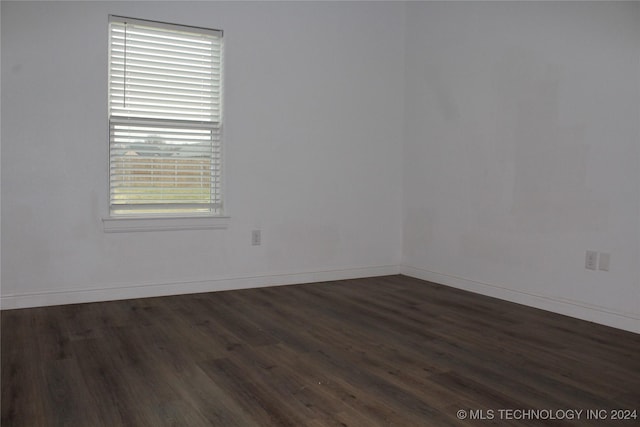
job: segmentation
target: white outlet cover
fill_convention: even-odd
[[[597,268],[598,253],[595,251],[587,251],[586,254],[585,264],[585,268],[591,270],[596,270]]]

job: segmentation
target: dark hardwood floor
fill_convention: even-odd
[[[619,409],[640,412],[640,335],[634,334],[402,276],[393,276],[325,283],[40,308],[2,311],[1,426],[109,426],[353,426],[622,425],[640,425],[640,413],[635,420],[613,420],[614,415],[633,417],[633,412],[610,412]],[[458,410],[464,410],[465,419],[459,419]]]

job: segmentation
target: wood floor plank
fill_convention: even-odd
[[[47,397],[48,393],[44,365],[46,360],[41,357],[41,350],[38,340],[38,335],[33,333],[36,329],[43,309],[33,309],[28,312],[16,310],[2,313],[2,370],[2,380],[1,405],[2,415],[0,424],[4,426],[11,425],[46,425],[51,415],[51,402]],[[56,352],[47,352],[51,354]]]
[[[301,285],[5,311],[1,312],[1,426],[69,426],[112,427],[125,426],[254,427],[261,426],[482,426],[491,425],[540,426],[539,420],[478,419],[478,414],[505,409],[624,409],[640,411],[640,335],[635,334],[399,275]],[[637,425],[640,413],[637,419],[617,422],[583,419],[554,420],[553,426]],[[457,410],[474,411],[475,419],[459,419]]]
[[[172,381],[172,385],[180,394],[180,401],[193,412],[198,414],[206,421],[201,425],[212,426],[236,426],[257,427],[261,426],[243,408],[241,404],[234,395],[229,394],[222,386],[215,382],[198,366],[192,366],[186,371],[179,372]],[[159,425],[167,425],[165,422]]]

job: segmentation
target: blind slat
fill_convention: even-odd
[[[221,208],[222,205],[219,203],[190,203],[186,202],[180,205],[178,205],[171,203],[145,203],[130,204],[118,203],[111,203],[112,208],[116,208],[119,210],[134,210],[155,208],[176,209],[184,209],[195,208],[200,209],[205,208]]]
[[[197,67],[206,66],[206,64],[214,64],[219,65],[221,58],[210,53],[206,54],[185,54],[185,52],[180,52],[180,54],[158,49],[154,50],[145,49],[134,45],[129,45],[120,47],[112,45],[112,56],[114,60],[122,62],[125,58],[128,60],[135,59],[156,61],[160,60],[164,60],[168,63],[172,63],[186,65],[193,65]]]
[[[188,93],[176,91],[167,91],[155,90],[152,88],[148,88],[145,90],[136,90],[129,85],[126,91],[127,96],[134,98],[157,99],[183,100],[186,102],[215,102],[220,95],[220,90],[212,91]],[[125,97],[125,89],[113,88],[112,93],[113,97]]]
[[[139,24],[132,21],[126,22],[116,22],[112,19],[111,23],[113,35],[124,35],[134,37],[147,37],[151,39],[162,41],[169,43],[185,43],[195,45],[206,45],[210,44],[214,41],[221,39],[221,34],[206,34],[202,31],[193,31],[189,29],[185,29],[177,28],[176,30],[160,28],[159,23],[154,23],[150,25],[146,23]]]
[[[159,43],[155,41],[137,37],[128,37],[125,41],[124,36],[117,36],[112,38],[111,45],[113,50],[124,51],[125,46],[134,48],[145,47],[150,51],[160,51],[165,52],[168,54],[175,54],[179,56],[206,56],[213,57],[215,53],[210,48],[220,48],[220,43],[212,43],[211,45],[201,46],[176,46],[172,44],[163,43]]]
[[[141,92],[148,91],[151,93],[162,93],[185,94],[185,96],[197,96],[200,94],[213,94],[219,91],[220,82],[212,82],[205,91],[202,84],[195,86],[183,82],[167,80],[160,81],[156,79],[145,77],[138,77],[135,79],[127,79],[125,88],[124,77],[113,76],[110,82],[111,87],[120,91],[137,90]]]
[[[200,79],[205,80],[210,79],[212,70],[219,67],[215,67],[210,63],[202,63],[197,66],[193,66],[189,64],[177,64],[169,62],[163,62],[161,58],[157,60],[144,59],[129,54],[126,60],[126,68],[127,76],[135,76],[136,72],[149,73],[155,73],[159,75],[167,75],[193,79]],[[113,65],[122,65],[115,62]]]

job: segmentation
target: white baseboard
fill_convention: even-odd
[[[141,283],[126,285],[118,285],[88,288],[6,295],[0,296],[0,306],[1,310],[46,306],[140,298],[230,290],[318,282],[390,275],[399,274],[399,266],[395,265],[368,267],[306,272],[258,275],[254,276],[218,278],[209,280],[198,280],[175,283]]]
[[[498,286],[409,266],[386,265],[380,266],[305,272],[298,272],[237,277],[229,277],[206,280],[195,280],[182,282],[122,284],[91,288],[4,295],[0,296],[0,306],[1,310],[57,305],[186,294],[318,282],[400,274],[472,292],[601,324],[640,334],[640,317],[631,313],[624,313],[576,301],[523,292]]]
[[[402,265],[400,269],[400,273],[408,276],[500,299],[588,321],[601,324],[636,333],[640,333],[640,317],[631,313],[624,313],[593,305],[586,304],[581,302],[535,294],[527,293],[495,285],[475,281],[445,274],[438,273],[410,266]]]

